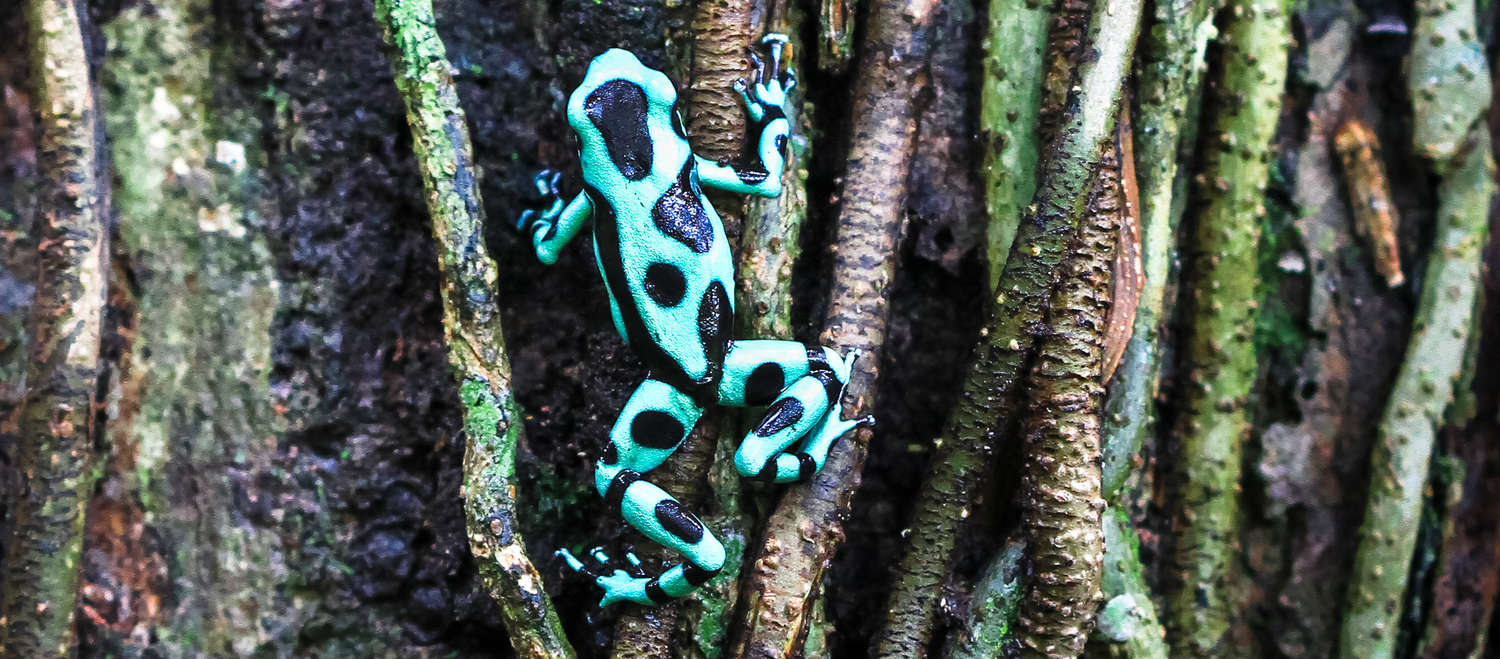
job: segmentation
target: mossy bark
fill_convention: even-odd
[[[1187,176],[1179,170],[1185,142],[1191,152],[1192,116],[1190,105],[1198,95],[1208,41],[1213,32],[1211,2],[1157,2],[1146,26],[1136,69],[1133,145],[1136,181],[1139,191],[1140,255],[1142,282],[1131,334],[1109,386],[1103,409],[1102,464],[1102,494],[1110,506],[1103,515],[1106,545],[1102,591],[1105,602],[1098,615],[1094,638],[1112,655],[1130,657],[1167,657],[1164,633],[1143,574],[1138,539],[1125,511],[1130,504],[1126,483],[1142,469],[1141,450],[1155,433],[1157,392],[1161,370],[1162,326],[1169,313],[1166,293],[1176,259],[1177,229],[1184,206],[1179,199]]]
[[[1034,0],[998,0],[990,4],[984,40],[983,82],[980,91],[980,128],[986,149],[984,169],[986,210],[989,218],[986,227],[985,251],[992,288],[998,283],[1026,205],[1035,193],[1038,157],[1042,146],[1036,130],[1041,101],[1041,81],[1044,71],[1043,52],[1046,46],[1051,3]]]
[[[75,620],[86,504],[97,474],[93,458],[96,433],[101,432],[101,338],[108,266],[108,182],[103,170],[99,111],[85,45],[83,8],[70,0],[31,0],[25,5],[32,60],[31,81],[39,128],[36,169],[39,175],[33,229],[37,247],[37,282],[29,320],[30,361],[26,375],[26,398],[15,411],[17,441],[13,455],[23,485],[10,505],[13,522],[3,567],[4,600],[0,616],[0,654],[31,657],[70,656],[76,639]]]
[[[391,53],[397,88],[401,91],[427,198],[442,279],[443,318],[450,363],[459,386],[466,438],[463,491],[470,545],[492,598],[498,602],[516,655],[526,657],[571,657],[575,652],[564,635],[538,572],[528,558],[516,517],[515,453],[522,427],[511,387],[511,375],[495,297],[496,271],[482,240],[483,209],[473,167],[473,154],[465,114],[460,106],[443,43],[437,34],[430,0],[376,0],[375,13]]]
[[[1140,191],[1141,259],[1144,284],[1141,290],[1131,337],[1112,381],[1105,404],[1104,447],[1104,495],[1113,502],[1132,471],[1132,462],[1152,432],[1155,415],[1153,400],[1158,389],[1161,325],[1167,316],[1166,291],[1176,257],[1176,240],[1182,205],[1176,202],[1182,178],[1179,167],[1185,134],[1191,134],[1188,103],[1198,94],[1207,42],[1213,33],[1210,10],[1212,2],[1185,1],[1156,3],[1148,25],[1143,28],[1142,54],[1138,61],[1133,134],[1137,184]]]
[[[902,208],[914,139],[914,98],[929,47],[936,2],[888,0],[870,6],[868,32],[854,90],[851,123],[855,139],[850,150],[836,235],[832,287],[820,342],[846,352],[857,349],[861,354],[844,395],[846,416],[872,414],[886,327],[889,287],[896,265],[896,246],[903,222]],[[852,493],[857,489],[872,430],[862,426],[834,445],[822,470],[809,483],[790,489],[768,521],[764,540],[744,590],[745,615],[736,655],[746,657],[774,657],[796,655],[825,567],[843,538],[842,523],[848,514]]]
[[[1495,169],[1487,127],[1478,123],[1452,163],[1440,165],[1443,176],[1439,189],[1438,225],[1423,281],[1423,289],[1406,355],[1382,417],[1379,435],[1372,457],[1369,496],[1347,594],[1339,650],[1342,657],[1393,657],[1402,609],[1437,430],[1454,393],[1454,383],[1462,367],[1479,288],[1481,251],[1486,237],[1489,205],[1495,193]]]
[[[119,186],[114,197],[120,224],[116,254],[129,316],[120,370],[121,398],[108,435],[112,452],[103,495],[96,500],[90,525],[91,578],[99,584],[128,584],[118,598],[133,605],[118,618],[136,623],[94,629],[104,647],[175,654],[249,654],[275,645],[276,630],[297,629],[307,613],[279,591],[291,571],[280,539],[245,500],[275,497],[258,485],[272,475],[285,424],[273,409],[270,390],[271,328],[279,297],[259,196],[265,160],[258,146],[259,124],[251,107],[221,103],[217,77],[244,60],[233,40],[216,40],[209,1],[171,0],[128,9],[101,26],[111,46],[102,62],[105,116]],[[164,560],[168,574],[153,576],[155,562]],[[137,518],[144,529],[121,534]]]
[[[1226,651],[1225,638],[1241,618],[1234,584],[1239,526],[1241,455],[1250,427],[1250,395],[1256,381],[1257,363],[1252,337],[1256,314],[1257,252],[1272,154],[1271,142],[1279,116],[1286,73],[1290,17],[1287,6],[1278,0],[1231,2],[1223,40],[1223,60],[1213,88],[1218,102],[1204,148],[1207,154],[1197,193],[1203,204],[1183,257],[1187,260],[1182,399],[1173,452],[1176,468],[1171,490],[1174,503],[1173,546],[1169,564],[1168,627],[1174,655],[1203,656]]]
[[[943,654],[946,659],[979,659],[999,656],[1012,645],[1019,606],[1025,591],[1025,542],[1013,541],[1002,546],[983,569],[977,579],[964,623],[952,630],[947,640]]]

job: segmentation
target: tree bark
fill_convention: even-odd
[[[13,519],[3,570],[3,601],[0,607],[0,653],[17,656],[71,656],[76,638],[75,615],[78,594],[86,505],[97,475],[93,457],[102,397],[101,337],[109,260],[108,227],[109,189],[100,147],[102,140],[92,72],[87,61],[83,9],[71,0],[30,0],[26,5],[32,61],[31,81],[38,116],[36,216],[34,222],[37,281],[28,330],[30,346],[25,399],[14,412],[18,438],[13,456],[24,483],[11,504]]]

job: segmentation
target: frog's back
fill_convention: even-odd
[[[569,100],[569,118],[579,135],[586,190],[594,209],[595,255],[610,295],[612,317],[619,332],[658,377],[687,390],[711,392],[717,385],[732,323],[732,257],[719,217],[701,194],[695,160],[675,113],[676,90],[665,75],[644,66],[627,51],[611,50],[595,59],[586,78]]]

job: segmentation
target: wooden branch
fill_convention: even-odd
[[[1111,382],[1104,406],[1102,449],[1102,493],[1108,506],[1104,514],[1105,558],[1101,588],[1105,603],[1099,612],[1094,640],[1107,644],[1119,656],[1156,659],[1168,656],[1164,631],[1143,574],[1136,531],[1125,512],[1127,480],[1140,464],[1138,455],[1156,428],[1155,397],[1159,386],[1161,325],[1170,315],[1165,293],[1176,256],[1177,228],[1182,215],[1186,175],[1178,170],[1183,146],[1192,144],[1194,117],[1208,41],[1213,32],[1212,7],[1218,3],[1190,0],[1155,2],[1153,15],[1143,30],[1142,56],[1136,70],[1137,116],[1131,136],[1140,205],[1142,285],[1131,335]]]
[[[1024,508],[1023,525],[1029,551],[1029,579],[1018,611],[1016,636],[1023,656],[1076,657],[1081,654],[1100,596],[1099,585],[1104,549],[1100,518],[1105,504],[1101,496],[1099,403],[1103,393],[1102,378],[1105,323],[1110,303],[1118,230],[1125,203],[1119,164],[1120,149],[1116,146],[1099,165],[1084,222],[1069,247],[1070,257],[1047,319],[1047,334],[1039,341],[1035,366],[1031,369],[1020,498]]]
[[[791,91],[788,118],[794,127],[790,139],[780,198],[750,197],[744,205],[744,220],[736,267],[736,339],[792,338],[794,331],[790,317],[793,301],[790,277],[801,252],[800,236],[807,213],[806,177],[810,153],[812,124],[803,105],[801,86]],[[712,501],[703,521],[724,543],[727,558],[719,576],[698,590],[695,597],[685,602],[681,625],[686,631],[678,640],[679,654],[687,655],[684,646],[711,659],[723,651],[733,620],[746,548],[762,516],[743,500],[743,480],[734,467],[733,457],[745,433],[758,419],[742,413],[730,413],[718,438],[715,455],[706,475]],[[765,31],[787,34],[791,41],[787,48],[800,73],[807,59],[795,57],[802,51],[799,35],[804,17],[799,6],[784,0],[772,3]]]
[[[844,396],[852,415],[872,414],[887,321],[888,287],[894,276],[897,242],[902,226],[905,188],[914,139],[914,98],[926,60],[937,6],[936,0],[879,0],[871,4],[867,39],[854,89],[851,123],[854,140],[849,154],[842,205],[836,231],[833,283],[821,343],[841,349],[862,351]],[[865,426],[834,445],[822,470],[810,482],[788,491],[768,522],[764,543],[744,589],[744,615],[737,657],[769,657],[795,654],[826,566],[843,538],[842,525],[858,482],[873,431]]]
[[[1242,445],[1250,430],[1248,404],[1258,371],[1252,336],[1256,313],[1258,244],[1272,155],[1271,142],[1280,113],[1290,39],[1290,13],[1284,0],[1239,0],[1230,4],[1230,19],[1223,38],[1223,63],[1213,90],[1220,98],[1209,135],[1199,194],[1205,205],[1192,236],[1185,287],[1187,311],[1182,350],[1184,358],[1181,414],[1175,431],[1174,544],[1169,563],[1168,624],[1174,656],[1203,656],[1220,654],[1233,620],[1242,619],[1240,600],[1233,591],[1234,566],[1237,559]]]
[[[1032,0],[997,1],[991,3],[984,42],[984,72],[980,94],[980,127],[985,147],[984,165],[985,201],[988,218],[986,226],[986,251],[991,290],[998,283],[1021,219],[1023,209],[1035,192],[1039,152],[1043,147],[1037,129],[1044,69],[1043,51],[1046,47],[1051,4]]]
[[[38,278],[30,318],[30,361],[26,377],[26,397],[14,413],[18,439],[12,453],[23,484],[17,497],[10,502],[13,524],[3,569],[4,600],[0,615],[0,655],[22,657],[72,656],[75,639],[75,616],[86,506],[97,472],[93,463],[93,442],[102,418],[100,345],[108,266],[108,181],[101,173],[100,124],[83,31],[84,9],[72,0],[28,0],[26,7],[33,66],[31,80],[38,118],[36,221]]]
[[[1480,284],[1480,255],[1486,238],[1489,210],[1496,188],[1489,130],[1481,121],[1472,127],[1469,139],[1451,162],[1439,167],[1445,173],[1439,187],[1438,227],[1423,279],[1423,289],[1406,354],[1382,416],[1379,434],[1372,454],[1369,497],[1347,593],[1339,647],[1341,657],[1393,657],[1402,611],[1437,430],[1454,395],[1454,384],[1462,368]]]
[[[470,545],[486,588],[499,605],[515,653],[522,657],[570,657],[574,655],[533,563],[527,557],[515,510],[514,454],[522,431],[518,406],[514,399],[495,292],[497,275],[482,238],[483,210],[473,166],[473,155],[465,116],[460,106],[444,46],[436,31],[431,0],[375,0],[375,12],[392,58],[396,84],[405,105],[417,160],[427,195],[442,280],[443,319],[451,366],[459,386],[466,437],[463,492]]]
[[[1057,102],[1061,118],[1055,121],[1057,138],[1048,146],[1038,189],[1021,222],[960,394],[939,438],[917,503],[906,553],[898,570],[890,609],[877,653],[880,657],[916,656],[926,647],[934,621],[937,594],[950,567],[952,550],[980,479],[1006,429],[1014,420],[1020,402],[1015,392],[1037,336],[1044,332],[1044,317],[1067,255],[1066,247],[1081,222],[1103,152],[1113,132],[1118,101],[1133,51],[1141,3],[1136,0],[1112,0],[1096,5],[1087,25],[1071,31],[1088,35],[1099,56],[1081,63],[1072,103]],[[1047,74],[1073,77],[1072,65],[1056,65]],[[1077,49],[1075,44],[1049,48]]]

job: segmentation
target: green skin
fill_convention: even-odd
[[[590,575],[604,591],[601,607],[624,599],[652,607],[687,595],[716,575],[726,560],[723,546],[703,524],[665,491],[641,477],[670,457],[709,405],[769,406],[763,420],[745,438],[734,457],[737,471],[744,476],[777,483],[804,481],[821,469],[830,446],[847,431],[872,419],[842,420],[838,403],[853,364],[833,349],[780,340],[733,341],[733,258],[720,220],[699,186],[771,197],[779,195],[789,127],[783,106],[796,79],[779,66],[782,35],[767,35],[772,60],[762,81],[761,60],[752,53],[755,81],[735,83],[751,119],[751,164],[736,166],[694,156],[676,111],[677,93],[672,81],[625,50],[612,49],[596,57],[568,102],[568,118],[579,138],[585,190],[565,205],[557,195],[557,175],[542,171],[536,180],[548,209],[522,213],[518,227],[529,233],[539,260],[552,265],[565,245],[588,224],[593,225],[595,258],[609,294],[612,319],[619,333],[650,368],[648,379],[635,390],[613,428],[595,473],[596,488],[633,528],[686,559],[654,577],[647,577],[633,553],[620,565],[596,547],[590,553],[596,564],[587,564],[564,549],[558,552],[573,570]]]

